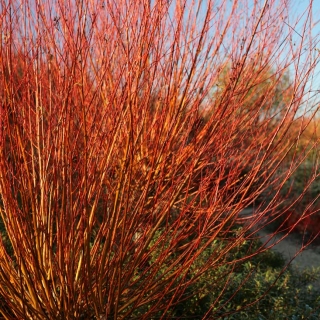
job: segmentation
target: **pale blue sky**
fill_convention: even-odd
[[[314,24],[313,31],[312,35],[316,46],[315,54],[318,54],[317,49],[319,49],[320,51],[320,0],[292,0],[291,4],[292,8],[291,9],[294,16],[297,16],[303,14],[303,13],[309,5],[310,1],[312,3],[313,23]],[[312,90],[313,90],[320,95],[320,64],[319,62],[316,68],[315,76],[314,80],[312,84]],[[299,30],[299,25],[298,28]],[[319,61],[320,63],[320,58]]]

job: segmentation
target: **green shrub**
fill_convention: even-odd
[[[233,268],[233,272],[226,277],[226,271],[230,271],[230,267],[226,264],[216,270],[209,270],[201,279],[197,286],[189,290],[187,294],[191,294],[193,290],[202,294],[196,293],[183,303],[177,306],[173,312],[174,316],[183,318],[202,319],[207,313],[224,286],[228,282],[226,290],[220,298],[219,304],[207,314],[214,319],[220,318],[225,320],[242,319],[272,319],[276,320],[285,319],[320,319],[320,288],[313,286],[314,281],[318,279],[320,268],[302,271],[290,266],[285,270],[285,261],[281,254],[270,250],[266,251],[242,263],[237,263]],[[249,251],[254,250],[262,244],[259,240],[246,241],[232,252],[232,260],[247,256]],[[200,259],[206,260],[206,252]]]

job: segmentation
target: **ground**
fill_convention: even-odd
[[[310,268],[315,268],[320,267],[320,242],[318,239],[303,249],[304,244],[306,244],[308,240],[305,235],[293,234],[286,235],[285,233],[281,233],[273,235],[272,231],[267,228],[263,228],[257,233],[263,244],[267,247],[271,247],[271,250],[281,253],[284,258],[286,262],[291,263],[292,267],[296,268],[301,271]],[[252,208],[246,208],[241,214],[241,216],[246,217],[250,217],[253,211]],[[314,282],[313,285],[315,288],[320,289],[320,280]]]

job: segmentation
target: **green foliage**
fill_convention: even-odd
[[[266,259],[258,265],[252,265],[251,262],[246,265],[246,273],[237,273],[235,277],[235,286],[240,285],[243,279],[248,272],[252,272],[251,276],[224,309],[225,312],[231,312],[238,309],[236,314],[228,316],[222,318],[226,320],[237,319],[299,319],[318,319],[320,314],[319,309],[320,306],[319,291],[312,287],[312,281],[317,275],[318,270],[309,270],[301,273],[297,270],[291,268],[285,272],[278,278],[281,268],[274,268],[269,265],[269,261]],[[242,310],[243,306],[253,303],[257,298],[261,298],[257,303]],[[232,286],[230,292],[226,294],[226,298],[231,296]],[[251,271],[254,266],[256,268],[254,272]],[[267,255],[277,255],[273,253]]]
[[[232,320],[237,319],[276,319],[318,319],[320,315],[320,305],[319,288],[315,288],[312,284],[317,279],[320,270],[316,269],[301,271],[290,267],[284,271],[285,262],[281,254],[268,250],[232,267],[234,272],[230,272],[232,264],[225,263],[221,267],[214,270],[209,270],[201,279],[197,285],[189,288],[185,295],[190,297],[175,307],[171,313],[171,317],[201,319],[207,315],[216,319]],[[241,246],[234,249],[230,256],[229,263],[236,259],[247,256],[249,251],[253,251],[262,244],[258,240],[253,241],[245,241]],[[205,262],[211,252],[205,252],[198,262],[200,264]],[[219,303],[207,314],[211,305],[219,298]],[[225,287],[225,290],[220,298],[218,297]],[[208,251],[215,250],[212,246]]]
[[[284,194],[290,193],[290,198],[296,197],[304,193],[304,189],[306,188],[306,184],[315,173],[315,165],[311,159],[307,159],[301,166],[300,165],[294,173],[286,183],[283,189]],[[301,202],[301,206],[306,206],[311,199],[315,199],[319,195],[320,191],[320,177],[318,176],[312,182],[308,187],[304,196]]]

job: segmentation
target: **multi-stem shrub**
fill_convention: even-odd
[[[293,136],[290,129],[303,110],[315,112],[316,103],[308,89],[319,54],[315,49],[316,39],[311,38],[312,16],[311,5],[297,22],[289,19],[287,1],[270,0],[262,4],[258,1],[149,1],[145,0],[63,1],[1,0],[0,5],[0,100],[0,180],[2,240],[0,244],[0,311],[5,318],[60,319],[127,319],[134,315],[145,320],[157,315],[164,318],[191,293],[187,290],[210,270],[222,270],[217,287],[220,291],[207,314],[219,311],[221,298],[231,280],[230,276],[238,263],[259,253],[260,248],[249,247],[246,257],[232,257],[231,252],[247,238],[247,230],[262,223],[267,215],[279,215],[280,192],[274,192],[269,202],[236,233],[232,231],[235,224],[244,222],[239,213],[267,190],[279,190],[301,161],[299,155],[287,157],[297,145],[301,132]],[[282,80],[289,72],[291,81],[290,87],[282,87]],[[285,98],[278,102],[279,89]],[[206,262],[200,259],[206,251]],[[221,76],[226,80],[220,87]]]

